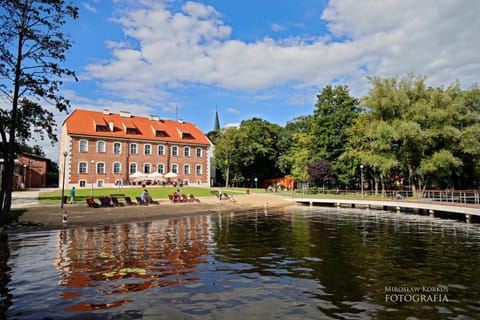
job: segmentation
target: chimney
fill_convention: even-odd
[[[120,116],[125,118],[129,118],[131,117],[131,113],[127,111],[120,111]]]
[[[106,115],[110,115],[110,110],[108,108],[104,108],[103,110],[103,114]]]

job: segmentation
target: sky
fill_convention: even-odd
[[[128,111],[140,116],[155,115],[169,119],[180,119],[194,123],[205,133],[213,129],[216,110],[222,127],[257,117],[282,126],[299,116],[312,114],[318,93],[327,85],[348,85],[351,95],[358,97],[368,94],[370,86],[367,76],[391,77],[404,76],[408,73],[427,76],[427,85],[445,87],[458,80],[466,90],[479,81],[480,69],[480,0],[255,0],[214,0],[192,1],[158,0],[84,0],[74,2],[80,9],[79,19],[67,23],[65,31],[75,43],[68,54],[65,65],[76,72],[79,82],[67,81],[60,93],[72,101],[70,112],[75,109],[102,110],[107,107],[111,112]],[[47,157],[58,161],[58,149],[43,143]],[[67,114],[57,113],[56,118],[60,128]]]

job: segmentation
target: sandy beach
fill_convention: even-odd
[[[142,205],[101,208],[90,208],[84,203],[72,205],[66,204],[62,210],[59,206],[48,206],[48,205],[25,208],[18,220],[22,225],[10,229],[9,232],[20,232],[32,230],[42,230],[64,228],[62,218],[65,211],[68,215],[68,222],[67,227],[88,226],[165,218],[208,213],[233,212],[237,212],[252,209],[259,209],[264,210],[266,204],[269,209],[295,205],[291,201],[283,197],[268,195],[251,194],[249,195],[241,195],[235,196],[235,202],[225,200],[219,201],[216,197],[212,196],[199,198],[200,202],[177,203],[173,203],[166,199],[158,199],[160,204],[154,204],[146,206]],[[29,226],[24,226],[27,222],[33,224]]]

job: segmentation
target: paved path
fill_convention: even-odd
[[[25,208],[34,207],[39,205],[38,199],[39,195],[40,192],[45,191],[50,191],[53,189],[28,189],[30,190],[22,191],[16,191],[12,192],[12,204],[11,208]]]

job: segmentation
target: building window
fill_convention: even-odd
[[[107,132],[107,126],[105,125],[96,125],[96,132]]]
[[[178,174],[178,165],[176,164],[172,164],[171,171],[173,173]]]
[[[139,132],[137,128],[126,128],[126,132],[127,134],[131,134],[135,135],[140,133]]]
[[[131,145],[130,143],[130,154],[137,154],[137,145],[136,143],[132,143]]]
[[[96,168],[97,168],[96,172],[98,173],[96,174],[105,174],[105,163],[99,162],[98,161]]]
[[[86,187],[86,180],[80,180],[79,182],[79,186],[82,187]]]
[[[86,140],[80,140],[79,143],[79,152],[88,152],[88,141]]]
[[[97,153],[102,153],[106,152],[106,145],[104,141],[98,141],[97,144]]]
[[[120,154],[121,152],[121,143],[117,142],[114,142],[113,146],[113,150],[114,154]]]
[[[189,175],[190,173],[190,165],[186,164],[188,165],[184,165],[184,173],[185,175]]]
[[[202,175],[202,166],[200,165],[196,165],[196,174],[198,175]]]
[[[148,164],[144,164],[144,173],[147,174],[151,173],[151,165],[147,163]]]
[[[135,163],[131,163],[129,166],[129,173],[132,174],[136,173],[137,171],[137,164]]]
[[[116,181],[115,179],[115,185],[117,186],[121,186],[122,184],[122,180],[121,179],[117,179]]]
[[[187,139],[189,140],[194,139],[193,135],[190,133],[182,133],[182,139]]]
[[[84,174],[88,173],[88,169],[87,171],[88,166],[87,162],[80,162],[79,164],[79,168],[78,170],[79,174]]]
[[[198,157],[202,157],[202,148],[196,148],[196,156]]]
[[[165,147],[162,145],[158,145],[158,155],[162,156],[165,155]]]
[[[145,144],[144,147],[144,154],[146,155],[150,155],[152,154],[151,145],[149,144]]]
[[[97,187],[103,187],[104,185],[104,181],[102,180],[98,180],[97,183]]]
[[[156,130],[155,135],[157,137],[168,137],[168,135],[166,131],[158,130]]]
[[[164,164],[158,164],[157,167],[157,172],[162,174],[166,173],[165,172]]]
[[[190,157],[190,148],[188,147],[184,147],[184,157]]]
[[[173,146],[172,149],[171,155],[174,156],[178,156],[178,148],[177,146]]]
[[[116,161],[113,165],[113,173],[117,174],[121,173],[121,163],[117,162]]]

